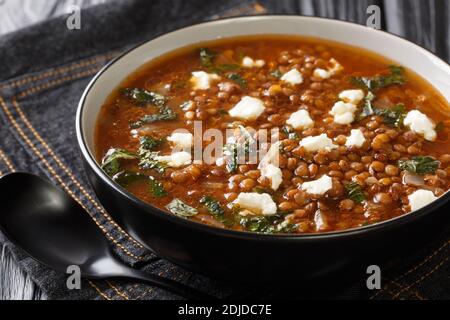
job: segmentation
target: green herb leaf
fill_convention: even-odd
[[[401,85],[405,83],[404,68],[397,66],[390,66],[389,68],[390,74],[383,76],[383,75],[372,77],[352,77],[351,82],[356,85],[366,89],[369,91],[374,92],[382,88],[392,85]]]
[[[144,116],[139,120],[135,122],[130,123],[130,128],[135,129],[139,128],[140,127],[145,124],[156,122],[156,121],[173,120],[177,118],[177,114],[170,108],[166,106],[164,106],[160,108],[159,113],[155,114],[147,115]]]
[[[114,175],[120,171],[120,165],[119,160],[127,160],[136,159],[139,157],[135,153],[122,149],[110,148],[102,160],[101,167],[105,173],[112,177]]]
[[[434,174],[439,167],[440,166],[440,162],[432,157],[428,156],[416,156],[409,160],[399,160],[398,164],[400,169],[404,170],[421,175],[428,174]]]
[[[139,105],[144,106],[148,104],[152,104],[159,107],[163,106],[165,104],[166,100],[164,96],[157,93],[148,91],[144,89],[136,88],[126,88],[122,90],[123,94],[129,98],[135,103]]]
[[[163,144],[164,140],[165,139],[157,139],[151,136],[145,136],[140,138],[140,142],[141,148],[145,149],[143,150],[149,151]]]
[[[159,198],[167,196],[168,194],[164,188],[162,183],[154,178],[155,177],[150,176],[149,178],[149,182],[150,192],[157,198]]]
[[[237,83],[240,87],[245,88],[247,87],[247,82],[240,74],[236,73],[232,73],[227,76],[228,78],[229,79]]]
[[[344,186],[347,192],[349,198],[357,203],[362,203],[365,199],[365,195],[361,187],[358,183],[354,182],[352,182]]]
[[[140,141],[141,145],[138,151],[139,157],[140,157],[140,161],[138,165],[143,169],[153,169],[159,173],[163,173],[168,165],[155,159],[160,155],[160,152],[155,152],[151,150],[161,143],[160,140],[155,140],[155,141],[147,139],[141,139]],[[144,137],[147,138],[149,137]]]
[[[188,205],[179,199],[174,199],[165,207],[172,213],[185,218],[194,216],[198,214],[198,210]]]
[[[375,111],[373,106],[372,103],[375,98],[375,95],[371,92],[369,91],[364,100],[364,104],[360,114],[359,113],[358,119],[361,120],[367,117],[375,114]]]
[[[200,64],[207,69],[212,69],[213,67],[213,61],[215,57],[217,54],[216,52],[208,48],[202,48],[199,50],[200,60]]]
[[[223,150],[224,154],[226,157],[226,166],[228,173],[232,173],[236,171],[238,167],[238,145],[235,143],[229,143],[224,145]]]
[[[252,216],[240,217],[239,224],[247,231],[267,234],[282,233],[293,233],[297,226],[289,223],[284,220],[284,215],[277,213],[276,215],[270,216]]]
[[[116,174],[112,177],[112,180],[119,184],[121,186],[125,188],[129,186],[131,184],[135,182],[144,180],[149,178],[145,175],[137,172],[130,171],[126,170],[128,171],[123,171]]]
[[[383,117],[384,123],[390,126],[398,128],[402,128],[403,126],[403,121],[406,116],[407,113],[404,105],[402,104],[398,104],[390,108],[384,109],[377,109],[375,110],[375,114],[380,115]]]
[[[281,78],[282,76],[282,74],[280,70],[276,69],[276,70],[271,71],[269,74],[274,77],[277,78]]]
[[[204,196],[200,201],[200,203],[204,205],[207,209],[210,214],[217,220],[225,224],[229,225],[230,223],[225,216],[225,211],[217,200],[209,196]]]

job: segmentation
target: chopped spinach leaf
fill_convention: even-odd
[[[405,83],[404,70],[401,66],[389,66],[390,75],[381,75],[373,77],[352,77],[351,82],[356,85],[366,89],[369,91],[374,92],[380,89],[390,85],[401,85]]]
[[[157,198],[159,198],[167,196],[168,193],[167,192],[164,188],[162,183],[154,178],[155,177],[150,176],[149,178],[149,182],[150,192]]]
[[[276,78],[281,78],[282,76],[281,70],[280,72],[277,68],[276,70],[271,71],[270,74],[272,76]]]
[[[207,209],[210,214],[218,221],[225,224],[226,225],[232,225],[232,222],[227,219],[225,215],[225,211],[217,200],[209,196],[204,196],[200,201],[200,203],[204,205]]]
[[[223,152],[226,157],[226,166],[228,173],[232,173],[236,171],[238,167],[238,145],[235,143],[227,143],[229,144],[225,144],[223,148]]]
[[[371,92],[369,91],[364,100],[364,104],[360,114],[359,113],[358,119],[361,120],[367,117],[375,114],[375,111],[373,106],[372,103],[375,98],[375,95]]]
[[[375,110],[375,114],[380,115],[383,117],[384,123],[390,126],[398,128],[402,128],[403,126],[403,121],[406,116],[407,113],[404,105],[402,104],[398,104],[390,108],[384,109],[377,109]]]
[[[290,127],[286,126],[282,128],[282,132],[286,134],[290,140],[298,140],[300,139],[299,135]]]
[[[147,115],[144,116],[139,120],[135,122],[130,123],[130,128],[134,129],[138,128],[145,124],[152,123],[158,121],[169,120],[173,120],[177,118],[177,114],[170,108],[166,106],[162,106],[159,110],[159,113]]]
[[[357,203],[362,203],[365,199],[365,195],[361,187],[358,183],[354,182],[352,182],[344,186],[347,192],[349,198]]]
[[[233,81],[239,85],[240,87],[245,88],[247,87],[247,82],[240,74],[236,73],[232,73],[227,76],[228,78],[229,79]]]
[[[416,156],[409,160],[399,160],[398,164],[400,169],[404,170],[421,175],[428,174],[434,174],[439,167],[440,162],[432,157],[428,156]]]
[[[172,213],[185,218],[197,215],[198,214],[198,210],[188,205],[179,199],[174,199],[165,207]]]
[[[140,142],[141,148],[146,149],[144,150],[149,151],[161,145],[164,141],[164,139],[158,139],[151,136],[145,136],[140,138]]]
[[[105,173],[112,177],[114,175],[120,171],[120,165],[119,160],[127,160],[136,159],[139,157],[135,153],[122,149],[110,148],[102,160],[101,167]]]
[[[159,173],[163,173],[167,166],[165,163],[156,160],[160,153],[152,151],[159,143],[155,142],[160,140],[153,141],[146,139],[141,139],[140,142],[141,144],[138,152],[140,159],[139,166],[144,169],[153,169]]]
[[[144,106],[148,104],[152,104],[159,107],[163,106],[165,104],[166,100],[164,96],[157,93],[148,91],[144,89],[136,88],[126,88],[122,90],[123,94],[129,98],[135,103],[139,105]]]
[[[213,67],[213,61],[215,57],[217,54],[216,52],[208,48],[202,48],[199,50],[200,60],[200,65],[208,69],[212,69]]]
[[[112,177],[113,182],[114,181],[124,188],[135,182],[144,180],[148,178],[146,175],[136,172],[130,171],[126,170],[128,171],[123,171],[116,174]]]
[[[252,216],[240,217],[239,224],[247,231],[262,233],[266,234],[283,233],[293,233],[297,226],[294,224],[287,223],[284,219],[284,216],[279,213],[272,216]]]

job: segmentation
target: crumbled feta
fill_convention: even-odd
[[[356,112],[357,108],[356,104],[350,103],[346,103],[342,101],[337,101],[334,105],[332,109],[329,113],[334,116],[334,122],[340,124],[346,125],[347,124],[351,124],[354,120],[355,116],[354,113]]]
[[[247,56],[243,58],[242,62],[242,66],[248,68],[258,67],[259,68],[263,67],[265,65],[265,61],[261,59],[257,60],[254,60],[250,57]]]
[[[347,102],[352,103],[356,105],[364,99],[365,95],[364,91],[359,89],[357,90],[347,90],[343,91],[339,94],[339,98],[345,102]]]
[[[244,96],[230,111],[229,109],[229,114],[234,117],[244,120],[253,120],[259,117],[263,113],[265,109],[263,101],[259,99],[248,96]]]
[[[366,140],[365,137],[363,133],[360,129],[353,129],[355,130],[351,130],[351,135],[347,138],[346,143],[345,145],[348,147],[352,147],[352,146],[360,148],[361,147],[362,147]]]
[[[328,191],[332,189],[332,178],[326,175],[324,175],[319,179],[314,181],[306,182],[301,185],[301,189],[306,191],[307,193],[315,195],[322,195],[326,193]]]
[[[167,140],[173,143],[175,148],[183,149],[187,149],[186,150],[191,148],[193,144],[193,135],[190,133],[173,132],[171,136],[167,137]]]
[[[288,83],[292,85],[295,85],[303,83],[303,77],[301,73],[296,69],[294,69],[296,68],[292,69],[288,72],[284,74],[281,78],[281,80]]]
[[[315,152],[321,150],[326,150],[328,151],[337,148],[338,146],[334,144],[332,140],[325,134],[322,134],[318,136],[314,136],[303,138],[300,142],[300,146],[305,148],[306,151],[311,152]]]
[[[435,129],[435,125],[426,115],[421,112],[417,110],[411,110],[407,115],[404,120],[404,125],[409,127],[412,131],[418,134],[423,135],[426,140],[430,141],[434,141],[437,136]]]
[[[439,198],[437,197],[436,197],[432,191],[420,189],[408,196],[410,206],[412,211],[418,210],[419,209],[427,205],[437,199]]]
[[[162,162],[167,163],[168,166],[173,167],[179,167],[190,164],[192,160],[191,157],[191,153],[190,153],[184,151],[180,152],[176,152],[171,154],[172,155],[164,156],[159,156],[155,157],[156,160]]]
[[[194,91],[195,90],[205,90],[210,88],[211,84],[212,81],[221,79],[219,78],[221,77],[216,74],[207,73],[203,71],[194,71],[196,72],[192,72],[192,76],[190,80],[193,86]]]
[[[260,193],[240,193],[234,203],[240,206],[241,208],[249,210],[256,214],[269,215],[273,215],[277,213],[277,207],[275,203],[270,195],[266,193],[258,194]]]
[[[313,73],[313,76],[317,78],[326,79],[330,78],[333,75],[328,71],[320,68],[316,68]]]
[[[332,67],[327,70],[322,69],[320,68],[316,68],[313,73],[314,77],[323,79],[327,79],[333,76],[339,72],[343,69],[342,65],[336,60],[333,58],[329,61],[332,66]]]
[[[314,122],[311,118],[307,110],[300,110],[296,112],[292,114],[291,114],[290,118],[286,121],[287,124],[292,126],[295,129],[303,130],[304,129],[310,128],[314,126]]]
[[[262,169],[261,170],[261,176],[267,178],[271,180],[271,188],[276,191],[278,189],[282,182],[282,172],[280,168],[273,165],[274,164],[269,164]]]

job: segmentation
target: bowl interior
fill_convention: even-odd
[[[234,36],[265,34],[271,34],[298,35],[323,38],[367,49],[373,51],[399,63],[413,70],[426,79],[444,96],[446,100],[450,102],[450,66],[426,50],[412,43],[387,33],[374,30],[360,25],[328,19],[310,17],[288,16],[258,16],[252,17],[234,18],[204,23],[169,33],[148,42],[128,52],[106,68],[93,80],[84,95],[77,125],[81,124],[79,133],[84,137],[87,151],[92,155],[94,154],[94,130],[97,117],[101,107],[107,97],[122,81],[125,77],[147,62],[172,50],[199,42]]]

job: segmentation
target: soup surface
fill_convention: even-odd
[[[144,201],[181,217],[221,228],[264,233],[286,233],[295,234],[325,232],[359,227],[397,217],[418,209],[438,198],[448,190],[450,181],[449,106],[436,90],[412,71],[365,50],[318,39],[269,35],[265,36],[226,39],[181,49],[153,61],[126,78],[110,96],[101,109],[96,128],[96,155],[104,171],[116,182]]]

